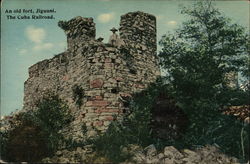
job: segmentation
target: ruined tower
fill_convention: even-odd
[[[95,23],[94,23],[92,18],[84,18],[79,16],[72,19],[69,21],[60,21],[58,22],[58,26],[64,30],[67,37],[67,43],[68,49],[75,48],[73,47],[79,45],[79,43],[84,42],[86,42],[90,40],[94,40],[96,36],[96,34]]]
[[[49,91],[59,95],[68,105],[75,118],[72,124],[69,132],[76,138],[82,137],[81,130],[82,125],[86,126],[89,134],[94,129],[105,130],[116,115],[118,119],[122,117],[127,108],[123,101],[134,93],[143,90],[151,83],[155,81],[160,74],[156,53],[156,20],[155,16],[141,12],[132,12],[121,16],[120,27],[120,37],[123,42],[123,46],[115,47],[95,39],[95,24],[92,18],[86,18],[78,17],[74,18],[69,21],[60,21],[58,25],[64,30],[67,37],[67,41],[68,47],[67,51],[57,55],[51,59],[42,61],[34,65],[29,68],[29,79],[25,82],[24,105],[24,110],[36,109],[36,102],[45,94]]]

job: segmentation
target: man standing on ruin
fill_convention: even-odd
[[[114,32],[113,33],[110,37],[109,39],[109,43],[110,45],[115,47],[119,47],[125,44],[123,40],[119,38],[119,37],[116,33],[116,31],[119,31],[117,29],[113,27],[110,31]]]
[[[114,32],[113,33],[110,37],[109,40],[109,44],[116,47],[117,45],[118,47],[118,42],[119,38],[117,34],[116,35],[116,31],[119,31],[117,29],[113,27],[110,31]]]

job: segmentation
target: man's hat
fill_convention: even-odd
[[[113,27],[113,28],[109,30],[113,32],[119,31],[117,29]]]

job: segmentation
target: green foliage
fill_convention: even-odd
[[[7,150],[6,152],[7,147],[8,137],[8,133],[5,131],[0,131],[0,147],[1,157],[4,158],[7,156]]]
[[[194,146],[210,144],[210,145],[217,144],[220,148],[225,153],[236,157],[240,159],[245,160],[249,159],[249,144],[249,124],[245,124],[231,116],[224,115],[218,112],[208,109],[200,112],[205,112],[203,113],[193,112],[191,117],[192,122],[183,139],[182,142],[185,146],[192,147]],[[243,150],[244,152],[245,155],[243,155]],[[202,118],[201,120],[201,116],[203,116]]]
[[[82,104],[82,101],[84,96],[84,92],[83,88],[79,87],[80,86],[76,85],[75,86],[74,85],[72,89],[73,93],[73,99],[76,103],[76,105],[78,105],[79,108]]]
[[[68,124],[69,124],[72,119],[72,115],[71,117],[70,112],[68,109],[68,106],[56,95],[50,95],[45,97],[40,101],[39,101],[37,106],[38,110],[35,112],[34,116],[38,118],[41,122],[45,123],[45,126],[48,131],[58,131]]]
[[[100,134],[90,142],[93,143],[94,147],[100,156],[103,156],[113,161],[114,162],[121,162],[128,158],[129,157],[125,156],[124,155],[122,152],[122,147],[128,144],[128,141],[126,137],[122,134],[121,127],[118,123],[114,122],[109,126],[109,129],[102,135]]]
[[[17,162],[24,161],[35,162],[39,162],[43,158],[48,156],[52,156],[59,147],[64,140],[63,136],[60,132],[61,129],[69,124],[72,119],[72,117],[69,112],[68,108],[62,100],[58,96],[51,94],[49,94],[37,103],[37,110],[33,111],[29,111],[24,113],[19,114],[12,125],[13,129],[6,134],[5,135],[6,142],[4,139],[3,143],[5,143],[4,151],[7,151],[6,155],[5,155],[8,161],[13,161]]]
[[[220,101],[220,104],[223,104],[225,106],[233,106],[248,105],[246,104],[250,105],[249,99],[250,95],[248,94],[250,94],[249,90],[244,91],[240,89],[236,88],[223,88],[221,92],[217,97]]]
[[[43,98],[37,105],[38,109],[34,114],[33,120],[37,122],[43,129],[48,135],[48,146],[51,151],[51,153],[54,153],[58,148],[63,139],[63,136],[59,132],[62,128],[66,126],[71,122],[73,118],[71,115],[67,105],[56,95],[50,94],[49,95]]]
[[[174,34],[169,34],[162,37],[160,44],[163,48],[159,55],[161,66],[167,71],[166,78],[170,85],[168,93],[178,101],[178,105],[184,110],[188,116],[191,123],[187,133],[182,142],[186,146],[199,145],[203,145],[215,143],[221,147],[223,151],[242,159],[250,159],[245,155],[249,148],[249,131],[247,131],[247,127],[235,119],[221,114],[220,109],[224,106],[249,104],[249,93],[243,91],[238,88],[234,89],[227,86],[226,75],[231,72],[242,72],[242,75],[247,77],[249,59],[247,55],[249,54],[249,37],[244,28],[236,24],[231,24],[229,19],[225,18],[213,5],[210,1],[198,1],[190,8],[183,8],[182,13],[187,15],[189,19],[185,22],[176,30]]]

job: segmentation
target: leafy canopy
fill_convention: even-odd
[[[192,6],[192,8],[188,8],[184,7],[182,11],[183,14],[187,15],[188,19],[173,34],[164,35],[160,41],[160,44],[163,48],[159,54],[161,67],[167,70],[167,78],[172,85],[178,97],[188,99],[202,99],[200,98],[209,99],[214,98],[215,101],[220,89],[226,84],[226,74],[232,72],[244,72],[244,75],[247,75],[248,65],[247,63],[249,59],[247,59],[249,38],[244,28],[236,24],[231,24],[229,19],[224,17],[212,4],[211,1],[199,1]]]

